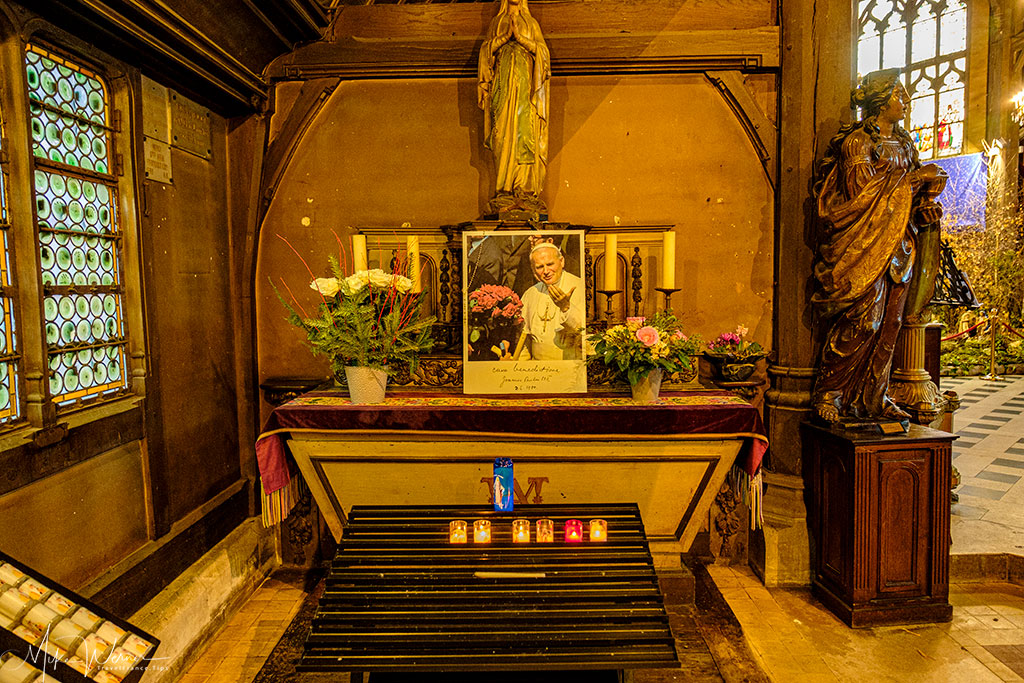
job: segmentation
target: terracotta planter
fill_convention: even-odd
[[[636,384],[631,385],[632,396],[634,401],[638,403],[652,403],[658,400],[663,373],[662,368],[657,368],[651,370],[647,375],[639,379]]]
[[[384,401],[388,375],[384,370],[374,368],[357,366],[346,366],[345,371],[351,402],[357,404],[367,404],[380,403]]]

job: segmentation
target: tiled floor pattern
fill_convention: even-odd
[[[809,589],[766,589],[748,568],[712,566],[708,569],[741,624],[745,637],[771,680],[781,683],[799,682],[924,681],[932,682],[961,681],[974,683],[1024,680],[1024,587],[1004,583],[952,584],[949,598],[954,607],[952,623],[863,629],[850,629],[811,596]]]
[[[743,637],[768,679],[781,683],[908,681],[966,681],[973,682],[1024,681],[1024,586],[1001,583],[952,584],[949,598],[954,607],[952,623],[850,630],[810,595],[809,589],[766,589],[749,568],[712,566],[707,569],[742,627]],[[265,582],[180,680],[186,683],[248,683],[252,680],[294,616],[305,594],[302,579],[279,574]],[[758,681],[757,672],[739,671],[727,661],[717,662],[724,681]],[[728,653],[715,653],[729,660]]]
[[[182,683],[244,683],[252,680],[298,610],[306,594],[302,575],[296,572],[282,571],[267,579],[223,629],[184,676],[178,680]]]
[[[960,438],[953,443],[953,462],[961,476],[961,484],[956,490],[960,501],[952,506],[953,553],[1013,552],[1024,555],[1024,377],[1009,376],[999,380],[987,380],[980,377],[958,378],[942,378],[941,390],[955,390],[962,399],[962,406],[954,415],[954,430]]]

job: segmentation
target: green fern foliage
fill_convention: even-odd
[[[336,258],[329,257],[333,278],[317,278],[310,286],[319,292],[320,299],[314,315],[304,315],[274,287],[277,296],[288,312],[288,321],[305,332],[307,345],[315,355],[322,355],[331,359],[332,371],[337,375],[343,374],[345,366],[361,366],[394,371],[389,365],[408,365],[412,372],[417,368],[419,355],[430,350],[433,345],[431,330],[436,317],[421,317],[422,295],[410,292],[412,283],[408,278],[376,269],[357,272],[345,278]]]

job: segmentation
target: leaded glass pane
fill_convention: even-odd
[[[62,407],[126,390],[125,361],[125,334],[116,184],[97,174],[109,174],[110,130],[105,126],[108,108],[105,85],[98,77],[60,57],[30,45],[26,53],[26,67],[31,95],[32,132],[36,157],[34,184],[42,285],[44,289],[44,332],[48,350],[49,394]],[[81,169],[85,172],[53,165],[52,161]]]
[[[36,157],[108,174],[110,167],[110,150],[105,87],[94,75],[38,47],[29,46],[26,52],[26,76],[29,89],[33,152]]]
[[[935,121],[935,99],[931,96],[912,98],[910,110],[911,129],[917,129],[933,125]]]
[[[877,34],[871,34],[866,36],[860,42],[858,46],[858,65],[863,73],[869,73],[879,68],[880,38]]]
[[[883,33],[883,68],[894,68],[899,67],[906,63],[906,54],[907,32],[905,27],[900,27]]]
[[[938,97],[940,112],[937,139],[937,150],[939,155],[944,156],[959,152],[962,144],[963,99],[964,93],[963,89],[941,92]]]
[[[913,40],[911,44],[911,58],[913,62],[919,62],[930,58],[935,55],[936,42],[937,38],[937,23],[935,17],[913,24]]]
[[[6,294],[12,284],[8,238],[8,222],[6,184],[6,170],[0,167],[0,293],[0,351],[0,425],[5,425],[17,420],[20,415],[20,406],[18,393],[18,357],[14,313],[14,299]],[[3,121],[0,117],[0,145],[3,141]]]
[[[907,91],[912,97],[912,105],[904,123],[917,143],[922,158],[960,153],[963,146],[967,28],[967,10],[965,0],[859,0],[857,6],[859,21],[859,33],[857,55],[859,76],[880,68],[903,68]]]
[[[941,41],[939,49],[941,54],[948,54],[966,50],[967,38],[967,24],[966,9],[943,14],[941,18]]]

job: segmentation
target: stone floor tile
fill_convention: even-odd
[[[963,612],[969,615],[976,617],[980,615],[993,615],[997,614],[993,607],[987,605],[968,605],[963,607]]]

